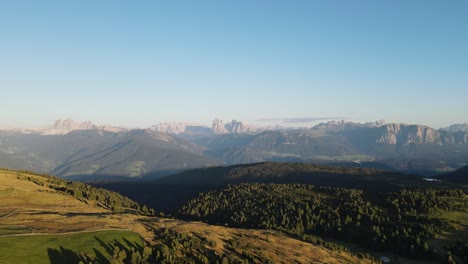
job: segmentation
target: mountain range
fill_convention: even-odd
[[[381,121],[362,124],[342,121],[332,121],[307,128],[272,130],[264,130],[236,120],[225,123],[217,118],[210,127],[193,123],[162,123],[146,129],[133,129],[111,126],[94,125],[90,122],[81,123],[70,120],[58,120],[51,126],[34,130],[19,129],[11,130],[0,130],[0,167],[24,169],[50,173],[64,177],[88,177],[95,178],[118,177],[159,177],[188,169],[221,165],[240,164],[271,161],[335,164],[357,167],[371,167],[395,171],[425,174],[434,174],[459,168],[468,164],[468,132],[463,131],[463,125],[456,125],[451,128],[437,130],[423,125],[388,123]]]
[[[464,132],[450,132],[443,130],[436,130],[426,126],[418,125],[394,124],[381,124],[371,123],[363,124],[339,121],[323,123],[308,129],[284,131],[268,131],[253,135],[243,135],[235,134],[221,135],[194,141],[208,148],[204,154],[224,160],[227,164],[249,163],[267,161],[295,161],[321,163],[349,162],[355,165],[372,162],[386,169],[391,168],[395,170],[415,172],[425,171],[452,170],[468,163],[468,134]]]
[[[251,134],[257,132],[257,128],[254,126],[241,121],[235,120],[226,123],[219,119],[214,119],[212,123],[211,127],[206,126],[201,124],[193,123],[160,123],[151,127],[150,129],[161,132],[179,135],[181,137],[188,139],[193,139],[206,137],[219,134],[247,133]]]

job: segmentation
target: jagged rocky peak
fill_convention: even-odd
[[[222,120],[218,119],[214,119],[212,123],[212,127],[211,129],[213,133],[217,134],[238,133],[252,133],[256,132],[256,128],[253,126],[241,121],[237,120],[233,120],[230,122],[225,124]]]
[[[251,133],[256,132],[256,128],[253,126],[248,124],[241,121],[236,120],[232,120],[231,122],[225,125],[226,130],[230,132],[231,133]]]
[[[151,127],[150,130],[174,134],[188,134],[192,133],[207,134],[217,134],[240,133],[252,133],[256,131],[255,127],[244,122],[236,120],[232,120],[232,121],[225,124],[221,119],[213,119],[211,127],[206,126],[201,124],[188,122],[166,122],[160,123]]]
[[[226,129],[223,121],[219,119],[214,119],[212,123],[212,127],[211,128],[213,133],[220,134],[224,134],[228,133],[228,130]]]
[[[80,123],[70,119],[66,119],[64,120],[60,119],[55,121],[53,125],[49,127],[49,128],[57,130],[66,130],[85,129],[95,129],[96,127],[92,122],[88,121],[87,121]]]
[[[329,121],[325,123],[320,123],[314,127],[312,128],[315,129],[338,130],[342,130],[356,128],[360,128],[365,127],[370,128],[381,127],[387,124],[385,120],[380,120],[373,122],[369,122],[362,124],[363,123],[347,122],[345,120],[341,120],[339,121]]]

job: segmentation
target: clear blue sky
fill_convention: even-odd
[[[0,7],[0,126],[39,126],[47,124],[58,118],[70,118],[108,124],[142,127],[165,121],[190,121],[208,123],[214,118],[238,119],[260,124],[259,119],[282,118],[341,118],[353,121],[370,121],[380,119],[397,122],[416,123],[439,127],[454,123],[468,122],[468,1],[284,1],[248,0],[218,1],[27,1],[3,1]]]

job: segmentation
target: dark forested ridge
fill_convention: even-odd
[[[353,188],[361,189],[372,192],[384,192],[398,191],[403,188],[417,187],[422,188],[431,188],[435,187],[442,188],[455,187],[439,182],[428,182],[417,176],[368,168],[331,166],[302,163],[285,163],[267,162],[252,164],[236,165],[225,167],[213,167],[190,170],[154,181],[126,182],[105,181],[91,183],[95,187],[105,188],[116,191],[137,201],[163,212],[173,214],[186,202],[201,192],[205,192],[222,188],[228,184],[249,183],[275,183],[288,184],[292,183],[311,184],[318,186]]]
[[[429,241],[447,230],[452,230],[454,222],[441,218],[432,217],[437,212],[464,211],[468,210],[468,203],[463,190],[412,189],[372,195],[362,190],[353,189],[322,187],[300,184],[252,184],[230,185],[220,191],[214,191],[201,194],[184,205],[180,210],[180,216],[186,219],[197,219],[213,224],[252,228],[275,229],[308,241],[318,242],[313,236],[318,235],[357,244],[374,251],[388,251],[401,255],[415,258],[445,260],[449,257],[447,251],[429,247]],[[460,257],[466,257],[463,252]]]
[[[396,190],[406,186],[427,186],[432,184],[424,180],[420,176],[385,171],[369,168],[332,166],[303,163],[288,163],[266,162],[253,164],[237,165],[225,167],[214,167],[190,170],[160,179],[158,182],[166,184],[191,184],[222,185],[247,182],[270,183],[299,183],[338,187],[346,187],[372,189]]]
[[[141,204],[145,204],[151,208],[155,208],[158,212],[162,212],[166,214],[175,214],[180,207],[189,200],[197,196],[201,192],[209,191],[218,188],[211,185],[164,184],[153,182],[140,181],[140,182],[127,181],[123,182],[111,182],[96,182],[90,183],[95,187],[107,189],[117,192],[139,202]]]

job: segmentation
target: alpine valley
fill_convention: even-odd
[[[463,125],[437,130],[423,125],[388,124],[382,121],[364,124],[340,121],[325,122],[309,128],[259,128],[236,120],[225,123],[217,118],[210,127],[193,123],[161,123],[145,129],[136,129],[80,123],[70,120],[59,120],[50,126],[34,130],[20,129],[0,131],[0,166],[8,169],[0,169],[0,263],[15,263],[27,248],[24,263],[342,263],[466,263],[468,234],[468,187],[467,183],[468,137]]]

